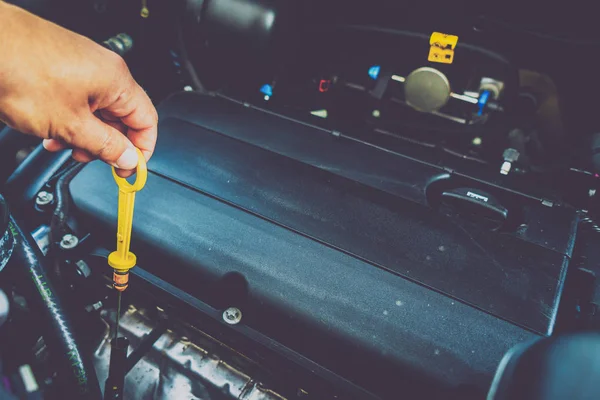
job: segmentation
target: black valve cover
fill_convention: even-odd
[[[432,165],[223,98],[181,92],[161,104],[158,150],[150,162],[147,187],[137,195],[134,223],[133,251],[137,254],[139,265],[202,300],[242,309],[245,323],[296,351],[376,393],[395,393],[402,388],[436,396],[453,387],[464,384],[486,389],[503,354],[514,345],[552,332],[575,236],[577,217],[575,211],[514,190],[509,190]],[[92,234],[112,249],[116,223],[117,189],[108,167],[96,161],[85,168],[71,183],[71,192],[81,220]],[[477,222],[477,211],[468,218],[445,205],[451,196],[453,205],[463,197],[472,203],[493,197],[495,204],[479,209],[503,211],[494,224]],[[234,273],[247,283],[244,293],[220,293],[221,283]]]

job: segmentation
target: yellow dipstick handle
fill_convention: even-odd
[[[114,285],[116,289],[122,291],[126,289],[128,281],[128,271],[136,265],[136,256],[130,251],[130,247],[132,228],[135,199],[135,194],[144,187],[147,180],[147,168],[145,158],[139,149],[136,149],[138,154],[137,176],[135,181],[132,185],[124,178],[119,177],[116,173],[115,168],[113,168],[113,176],[119,188],[118,205],[117,249],[108,256],[108,263],[114,270]]]

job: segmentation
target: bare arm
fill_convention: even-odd
[[[157,138],[157,113],[151,101],[141,87],[135,82],[122,58],[90,40],[0,0],[0,50],[2,57],[0,64],[0,119],[16,130],[43,138],[45,148],[51,151],[73,147],[73,158],[84,163],[97,158],[123,170],[133,170],[137,163],[137,156],[133,146],[140,148],[147,159],[151,158]],[[130,174],[126,171],[121,171],[122,176]]]

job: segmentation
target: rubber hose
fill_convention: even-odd
[[[9,212],[8,205],[6,201],[3,196],[0,195],[0,237],[5,233],[8,226],[9,218]]]
[[[11,256],[13,251],[14,245],[13,239],[8,229],[9,215],[8,206],[4,198],[0,194],[0,271],[4,268]]]
[[[50,228],[50,243],[56,243],[62,237],[69,213],[70,204],[69,189],[69,185],[72,180],[83,168],[86,164],[78,163],[66,170],[57,181],[55,193],[56,205],[51,221]]]
[[[30,235],[22,230],[12,216],[10,216],[8,225],[14,239],[15,247],[9,263],[13,269],[20,269],[26,276],[24,289],[28,302],[32,307],[41,311],[45,329],[42,333],[54,363],[58,370],[61,387],[65,399],[101,399],[101,393],[99,383],[91,361],[84,356],[72,330],[72,326],[61,304],[60,298],[50,282],[47,275],[43,256]]]

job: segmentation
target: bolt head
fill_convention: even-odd
[[[64,235],[60,243],[61,248],[66,250],[75,248],[78,244],[79,243],[79,239],[74,235],[70,234],[65,234],[67,235]]]
[[[227,323],[233,325],[237,324],[241,321],[242,317],[242,313],[240,309],[233,307],[229,308],[223,312],[223,320]]]
[[[504,160],[508,162],[514,162],[518,160],[520,156],[520,154],[516,149],[510,148],[506,148],[503,154],[503,156]]]
[[[39,206],[44,206],[50,204],[54,199],[54,195],[51,193],[44,191],[42,191],[37,194],[36,200],[36,204]]]

